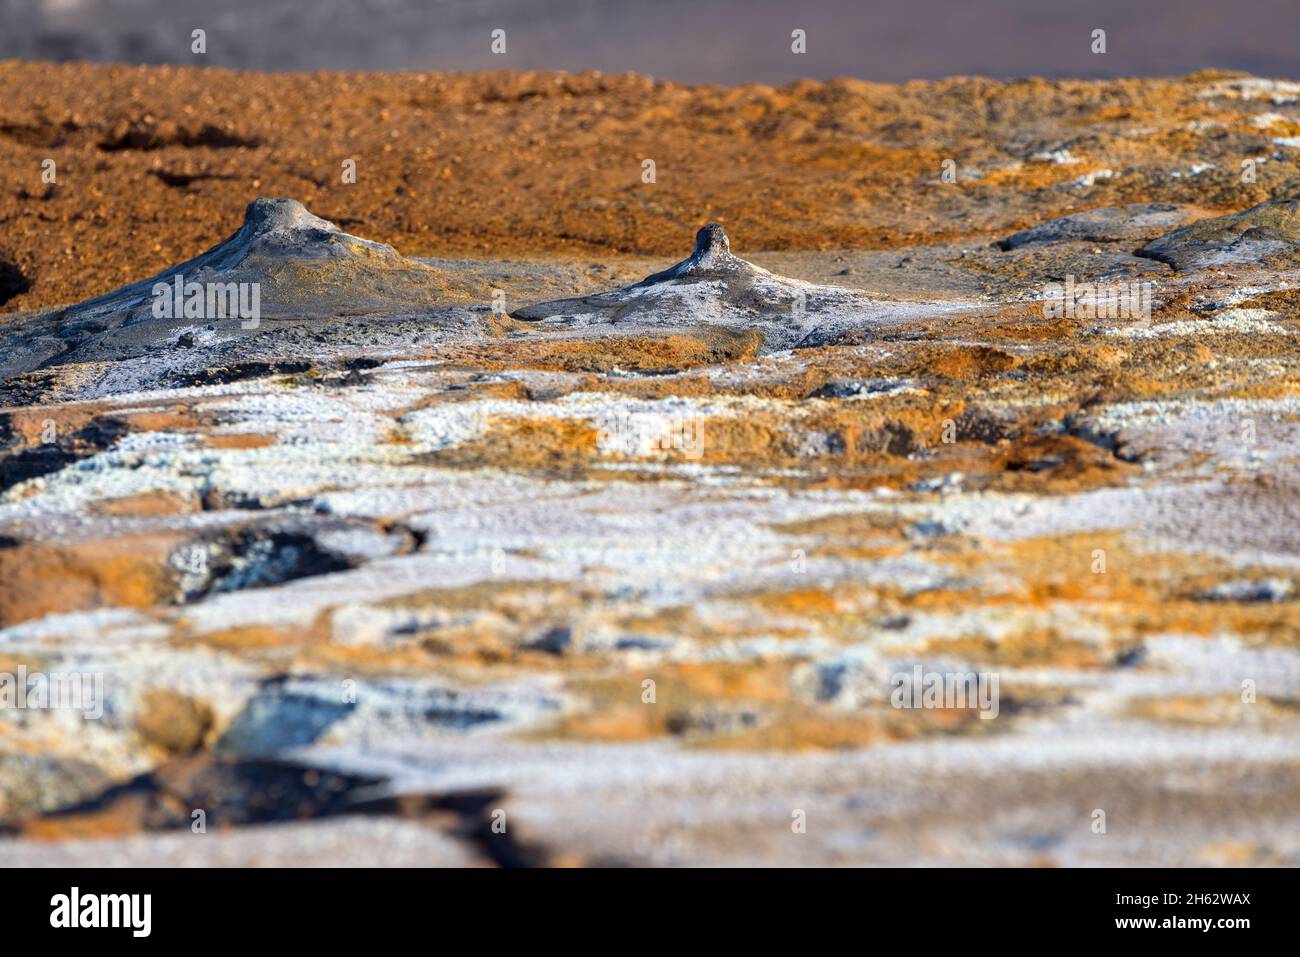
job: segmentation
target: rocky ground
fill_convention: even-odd
[[[100,675],[103,711],[0,707],[0,860],[7,864],[1300,864],[1300,473],[1294,451],[1300,431],[1300,84],[1217,74],[1168,81],[861,84],[712,88],[593,76],[228,77],[225,90],[195,71],[0,65],[0,135],[12,149],[0,205],[9,306],[0,332],[0,673]],[[260,317],[157,316],[152,290],[182,281],[258,284]],[[898,707],[892,690],[915,670],[996,678],[996,707]],[[1058,295],[1091,285],[1143,308],[1093,309]],[[364,148],[356,184],[337,183],[340,160]],[[37,187],[44,155],[60,158],[58,185]],[[642,157],[656,157],[657,182],[641,182]]]

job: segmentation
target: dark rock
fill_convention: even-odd
[[[567,626],[559,626],[548,630],[538,637],[525,644],[524,648],[528,650],[540,651],[555,655],[562,655],[573,646],[573,637],[571,628]]]
[[[900,385],[900,380],[885,378],[864,380],[843,380],[829,382],[810,393],[808,398],[850,398],[868,396],[885,392]]]

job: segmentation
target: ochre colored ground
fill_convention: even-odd
[[[35,310],[96,295],[191,257],[235,230],[245,205],[256,196],[291,196],[350,231],[420,256],[677,255],[694,224],[721,219],[746,250],[879,248],[1006,232],[1075,208],[1077,199],[1059,185],[1104,167],[1124,174],[1091,187],[1079,207],[1161,200],[1229,211],[1267,199],[1298,169],[1290,157],[1260,166],[1257,182],[1243,185],[1236,173],[1241,156],[1272,153],[1271,138],[1295,133],[1251,123],[1269,101],[1197,96],[1224,76],[1205,74],[1175,80],[1075,81],[957,79],[892,86],[851,80],[772,86],[694,87],[629,75],[518,73],[464,75],[266,74],[187,68],[1,63],[0,73],[0,310]],[[1217,165],[1208,175],[1172,176],[1190,156]],[[1066,148],[1077,162],[1055,163],[1033,155]],[[945,158],[956,163],[957,183],[939,179]],[[343,162],[356,160],[356,184],[343,183]],[[56,162],[57,183],[42,181],[42,162]],[[642,182],[645,160],[655,163],[655,183]]]

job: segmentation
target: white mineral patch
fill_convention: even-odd
[[[1275,105],[1294,104],[1300,97],[1300,83],[1290,81],[1248,77],[1244,78],[1221,81],[1204,88],[1196,94],[1201,98],[1230,97],[1246,100],[1267,99]]]
[[[1145,339],[1213,334],[1284,334],[1290,331],[1272,320],[1279,318],[1278,313],[1263,309],[1241,309],[1233,308],[1216,313],[1212,318],[1155,323],[1144,323],[1108,328],[1099,331],[1108,336]]]
[[[1251,124],[1257,128],[1263,129],[1267,129],[1279,123],[1287,122],[1287,117],[1275,112],[1266,112],[1252,117]]]

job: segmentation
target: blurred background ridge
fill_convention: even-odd
[[[634,71],[681,82],[770,83],[849,76],[882,82],[956,75],[1090,77],[1178,75],[1206,68],[1241,70],[1272,78],[1300,76],[1300,22],[1295,0],[1097,0],[1082,4],[1057,0],[887,0],[783,0],[343,0],[116,0],[0,0],[0,58],[221,66],[260,70],[438,70],[539,69]],[[207,31],[207,54],[192,54],[190,34],[197,27]],[[499,27],[507,32],[506,54],[491,54],[490,33]],[[1098,56],[1090,50],[1093,29],[1106,29],[1107,53]],[[807,54],[791,53],[791,30],[807,31]]]

